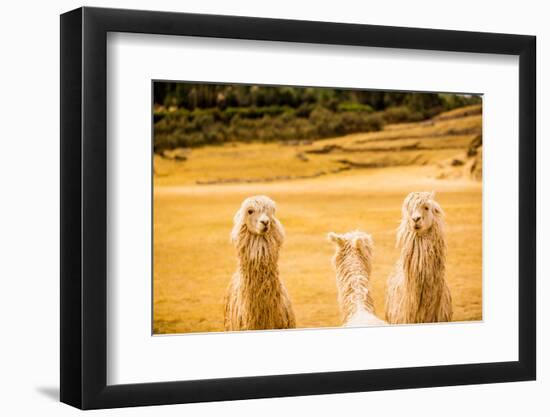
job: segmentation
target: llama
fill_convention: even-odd
[[[381,325],[386,323],[374,314],[374,306],[370,290],[369,280],[371,275],[373,244],[371,236],[363,232],[355,231],[344,234],[328,233],[328,239],[336,244],[336,252],[333,259],[333,264],[336,270],[336,280],[338,291],[338,298],[344,326],[348,327],[355,326]]]
[[[413,323],[446,322],[451,321],[452,315],[452,303],[450,291],[445,278],[446,268],[446,243],[444,233],[444,226],[443,211],[440,206],[435,200],[435,192],[412,192],[405,198],[402,208],[402,218],[397,233],[397,244],[401,249],[401,254],[393,272],[388,279],[386,298],[386,319],[393,324]]]
[[[284,239],[284,230],[280,222],[275,216],[275,203],[267,196],[254,196],[245,199],[234,217],[234,223],[231,235],[231,239],[237,251],[238,259],[238,267],[229,285],[225,301],[225,316],[224,321],[225,329],[229,331],[244,330],[283,329],[296,327],[295,318],[290,299],[286,289],[279,277],[278,263],[279,251]]]

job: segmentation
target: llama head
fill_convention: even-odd
[[[252,196],[243,201],[240,208],[234,216],[233,227],[231,234],[232,241],[236,244],[244,237],[249,236],[262,237],[278,245],[282,244],[284,237],[284,230],[280,222],[275,216],[276,207],[275,202],[266,196]]]
[[[435,199],[435,192],[411,192],[405,199],[402,206],[402,218],[399,230],[400,234],[409,233],[419,236],[425,235],[433,229],[441,227],[443,222],[443,211],[438,203]]]
[[[373,254],[373,241],[370,235],[361,231],[354,231],[343,234],[339,234],[331,232],[328,233],[328,240],[336,244],[336,252],[333,261],[336,268],[340,268],[347,264],[351,266],[352,263],[359,262],[361,267],[365,267],[370,272],[372,256]]]

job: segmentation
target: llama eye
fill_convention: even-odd
[[[427,206],[423,208],[426,210],[427,212],[429,209]]]
[[[253,209],[248,209],[248,213],[249,215],[253,213]]]

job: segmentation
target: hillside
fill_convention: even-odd
[[[314,141],[307,140],[264,143],[234,143],[190,149],[178,149],[154,155],[155,184],[166,185],[269,182],[293,179],[304,179],[339,173],[346,170],[418,165],[433,165],[437,168],[432,175],[442,178],[471,176],[471,170],[480,169],[480,152],[482,124],[481,106],[477,105],[453,110],[422,122],[387,125],[382,131],[356,134]],[[467,158],[468,150],[473,142],[475,146]],[[479,180],[481,174],[477,172],[473,177]]]

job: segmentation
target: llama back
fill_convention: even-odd
[[[359,309],[349,317],[343,325],[345,327],[355,327],[374,326],[378,326],[388,324],[373,313],[369,311],[363,309]]]
[[[336,281],[338,292],[338,299],[342,316],[343,326],[347,327],[381,325],[386,323],[374,314],[374,306],[370,289],[370,278],[372,266],[373,242],[369,234],[358,231],[341,234],[329,233],[328,238],[336,244],[336,251],[333,259],[333,263],[336,270]]]

